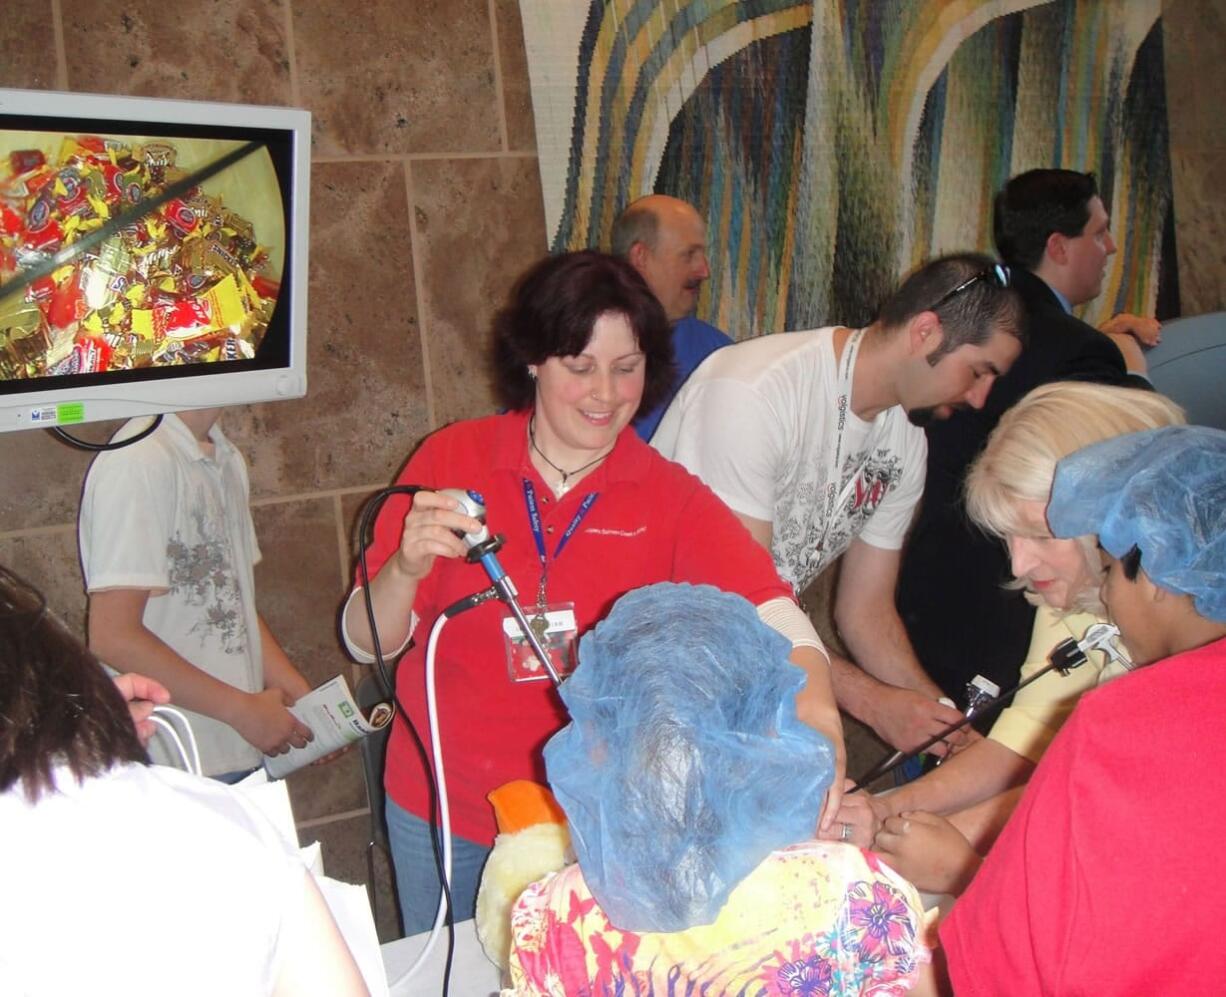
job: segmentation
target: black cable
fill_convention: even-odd
[[[1076,650],[1078,642],[1068,638],[1055,647],[1049,657],[1049,663],[1033,675],[980,706],[973,714],[947,727],[909,752],[898,751],[884,759],[858,780],[848,792],[857,792],[874,780],[892,771],[909,760],[920,755],[930,747],[968,724],[994,712],[1006,704],[1018,691],[1054,669],[1065,671],[1077,667],[1086,661],[1084,654],[1080,656],[1080,660],[1057,657],[1057,653],[1071,643]]]
[[[91,452],[101,452],[117,450],[134,444],[144,439],[153,433],[162,422],[162,414],[154,416],[150,425],[134,436],[118,441],[114,441],[107,443],[94,443],[72,436],[60,427],[49,427],[49,431],[62,441],[75,448]]]
[[[396,694],[395,684],[388,673],[380,641],[370,593],[370,575],[366,555],[371,525],[377,512],[388,498],[394,495],[413,495],[428,488],[416,485],[395,485],[377,492],[368,502],[363,512],[359,527],[359,563],[364,605],[371,636],[371,647],[377,669],[378,679],[385,692],[394,702],[396,710],[410,733],[426,773],[429,803],[431,844],[441,889],[446,905],[445,925],[449,936],[445,962],[442,995],[447,997],[455,947],[454,911],[445,870],[439,823],[439,796],[430,757],[422,737]],[[464,598],[446,608],[441,615],[450,618],[498,596],[496,588],[492,587]]]

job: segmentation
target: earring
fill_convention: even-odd
[[[537,378],[537,373],[535,369],[529,366],[527,369],[527,372],[530,379],[535,382]]]

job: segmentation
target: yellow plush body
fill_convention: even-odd
[[[530,884],[550,873],[558,871],[571,861],[569,834],[564,814],[546,787],[527,780],[515,780],[499,787],[489,794],[499,831],[483,871],[475,909],[476,930],[487,957],[505,973],[509,962],[511,909],[522,891]]]
[[[505,973],[508,966],[510,942],[510,918],[512,906],[526,887],[549,873],[558,871],[568,863],[569,835],[566,826],[553,823],[539,823],[515,832],[496,835],[494,845],[483,871],[475,909],[476,930],[487,957]]]

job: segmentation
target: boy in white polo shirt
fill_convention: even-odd
[[[245,461],[217,426],[220,408],[166,415],[155,433],[133,444],[97,455],[87,474],[79,519],[79,544],[89,603],[88,645],[100,658],[118,668],[154,677],[170,690],[174,704],[188,712],[205,774],[233,780],[260,766],[262,753],[277,754],[305,744],[313,734],[286,709],[310,688],[255,609],[253,568],[260,556],[249,508],[249,487]],[[129,421],[116,435],[117,440],[134,435],[138,427]]]

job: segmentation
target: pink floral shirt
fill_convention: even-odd
[[[516,994],[556,997],[615,994],[682,993],[768,995],[895,995],[910,990],[929,952],[922,940],[922,908],[915,888],[865,850],[835,842],[808,841],[772,853],[733,891],[714,923],[670,933],[620,931],[608,922],[575,864],[528,887],[513,908],[510,970]]]

